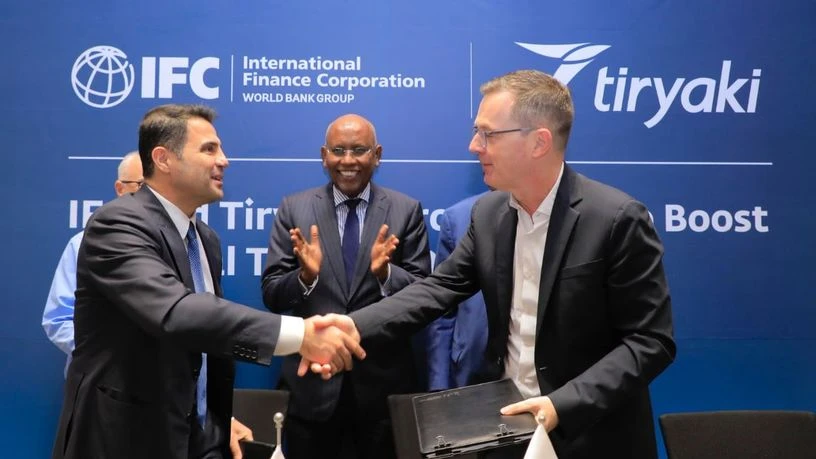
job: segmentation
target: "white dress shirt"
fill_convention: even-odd
[[[513,274],[513,290],[510,317],[510,328],[508,344],[508,352],[504,377],[512,379],[525,399],[541,395],[535,370],[534,355],[540,278],[550,218],[556,194],[559,187],[564,167],[562,162],[561,170],[552,189],[531,217],[512,196],[509,204],[518,212],[518,218],[514,251]]]

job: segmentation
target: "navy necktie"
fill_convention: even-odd
[[[356,212],[356,208],[361,199],[355,198],[344,201],[349,211],[345,223],[342,244],[342,250],[346,276],[346,280],[347,288],[350,288],[354,273],[357,254],[359,247],[359,220]]]
[[[206,292],[206,286],[203,273],[199,248],[194,225],[191,221],[186,237],[188,257],[196,293],[201,293]],[[205,424],[207,408],[207,361],[206,354],[202,352],[202,357],[201,368],[198,376],[196,390],[197,414],[197,418],[202,429],[204,428]]]

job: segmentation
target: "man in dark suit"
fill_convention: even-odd
[[[380,161],[383,147],[377,143],[374,125],[358,115],[343,115],[329,125],[321,152],[323,164],[332,183],[286,197],[279,207],[271,233],[267,261],[262,281],[264,302],[273,312],[288,312],[300,317],[330,313],[346,314],[363,308],[398,291],[430,272],[430,259],[427,235],[420,203],[398,192],[375,185],[371,178]],[[313,374],[297,379],[298,356],[284,358],[282,370],[282,386],[291,392],[287,421],[284,426],[284,443],[288,459],[301,459],[342,457],[338,445],[350,438],[354,451],[349,457],[384,459],[395,457],[386,397],[390,394],[418,391],[410,340],[405,336],[368,351],[366,360],[355,365],[354,370],[325,381]],[[311,231],[308,241],[301,231]]]
[[[454,310],[430,324],[426,331],[427,342],[426,346],[428,366],[428,389],[432,391],[454,388],[468,385],[481,367],[487,342],[487,318],[483,296],[480,292],[459,304]],[[467,198],[446,209],[444,213],[439,219],[440,232],[436,255],[436,267],[448,258],[469,228],[471,211],[476,201],[487,193],[482,193]]]
[[[232,457],[228,446],[235,359],[268,365],[273,355],[299,353],[342,368],[350,361],[349,350],[361,353],[352,323],[334,318],[286,318],[220,299],[221,254],[218,236],[194,215],[198,207],[223,197],[223,179],[228,162],[212,123],[215,113],[203,106],[167,105],[148,111],[139,128],[139,149],[146,184],[136,193],[125,195],[99,208],[88,222],[78,258],[75,315],[76,347],[66,377],[65,396],[53,453],[55,459],[111,458],[211,459]]]
[[[409,334],[481,288],[486,302],[489,328],[488,341],[482,372],[484,381],[510,377],[527,400],[502,409],[505,415],[527,411],[541,416],[561,459],[615,457],[634,459],[657,457],[656,445],[648,384],[672,362],[676,352],[673,336],[670,297],[662,263],[663,249],[645,207],[625,193],[580,175],[563,162],[573,118],[573,106],[568,88],[550,76],[537,71],[516,71],[482,85],[482,97],[469,150],[478,155],[486,183],[500,191],[490,193],[474,205],[469,229],[452,254],[431,276],[376,304],[351,314],[367,348]],[[505,457],[522,457],[523,451],[499,450]]]

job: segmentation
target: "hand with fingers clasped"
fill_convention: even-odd
[[[372,246],[371,253],[371,265],[370,270],[381,283],[386,281],[388,274],[388,267],[391,257],[399,243],[399,239],[394,234],[387,235],[389,225],[383,224],[379,230],[376,238]]]
[[[546,431],[550,432],[557,427],[559,422],[557,413],[553,404],[549,397],[545,396],[535,397],[503,407],[500,411],[502,415],[514,415],[527,412],[531,413],[539,423],[543,423]]]
[[[322,259],[322,253],[318,229],[317,225],[311,225],[310,230],[310,239],[307,241],[299,228],[293,228],[289,232],[293,247],[293,251],[299,262],[301,268],[300,279],[307,286],[312,284],[318,276]]]
[[[347,316],[335,314],[329,314],[325,316],[314,316],[304,320],[305,332],[300,351],[302,358],[297,372],[299,376],[304,376],[309,369],[327,379],[341,371],[351,370],[353,366],[353,361],[355,357],[361,360],[365,358],[366,353],[360,345],[360,336],[352,319]]]

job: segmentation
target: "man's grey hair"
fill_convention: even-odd
[[[132,151],[127,153],[119,163],[117,171],[119,180],[123,180],[125,174],[125,170],[129,162],[133,160],[134,157],[139,158],[139,151]]]
[[[558,146],[565,151],[574,119],[574,108],[569,89],[563,84],[550,75],[536,70],[518,70],[493,79],[483,84],[480,89],[483,95],[506,91],[514,95],[515,101],[510,114],[514,120],[529,127],[537,127],[543,123],[548,124]]]

